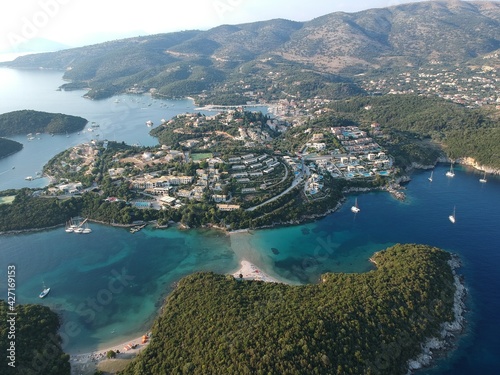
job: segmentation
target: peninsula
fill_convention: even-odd
[[[21,143],[8,139],[4,138],[0,138],[0,159],[6,157],[19,151],[24,147]]]
[[[0,348],[3,354],[2,374],[9,375],[35,375],[39,374],[66,375],[70,373],[69,355],[64,353],[61,346],[61,338],[58,333],[61,323],[57,314],[45,306],[30,304],[18,304],[10,295],[8,301],[0,300],[0,314],[4,317],[0,322]],[[8,277],[10,283],[15,283],[15,273]]]
[[[445,322],[453,322],[462,318],[453,312],[457,287],[449,253],[428,246],[407,244],[394,246],[372,256],[378,269],[362,274],[325,274],[317,285],[290,286],[283,283],[240,280],[231,275],[226,276],[200,272],[180,280],[177,288],[167,299],[162,313],[153,326],[151,343],[122,374],[127,375],[143,373],[183,373],[187,371],[193,374],[220,373],[277,373],[300,374],[310,367],[319,373],[338,374],[352,373],[401,374],[417,367],[414,360],[421,352],[421,343],[432,337],[442,337],[450,327],[461,329]]]
[[[16,135],[23,135],[27,134],[28,140],[34,139],[37,133],[58,134],[71,133],[79,131],[83,129],[87,123],[86,119],[77,116],[67,115],[59,113],[52,113],[30,110],[20,110],[1,114],[0,115],[0,137],[6,137]]]

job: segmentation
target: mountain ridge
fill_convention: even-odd
[[[451,65],[464,64],[473,59],[500,49],[500,4],[493,2],[470,2],[451,0],[411,3],[367,10],[354,13],[335,12],[304,22],[277,19],[234,25],[221,25],[205,31],[193,30],[123,39],[56,52],[24,56],[3,65],[20,68],[44,68],[64,70],[64,78],[73,82],[78,88],[90,87],[89,97],[96,99],[120,93],[135,85],[142,85],[145,91],[153,88],[167,96],[187,96],[222,86],[229,81],[237,81],[248,77],[240,73],[250,63],[256,79],[269,75],[273,70],[267,62],[273,60],[275,69],[283,64],[288,67],[287,77],[305,69],[317,75],[312,79],[316,85],[324,74],[339,75],[348,79],[359,73],[368,73],[374,69],[412,67],[438,62]]]

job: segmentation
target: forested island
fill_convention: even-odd
[[[60,324],[58,315],[45,306],[32,304],[23,305],[14,303],[9,298],[9,303],[0,299],[0,315],[4,318],[0,320],[0,348],[3,358],[2,369],[1,373],[5,375],[66,375],[70,374],[69,356],[62,351],[61,344],[62,340],[58,333]]]
[[[52,113],[30,110],[21,110],[0,114],[0,137],[37,133],[60,134],[77,132],[84,128],[88,121],[81,117],[57,113]]]
[[[426,245],[399,244],[373,255],[372,261],[376,264],[376,269],[363,274],[324,274],[318,284],[297,286],[257,281],[243,281],[226,276],[209,273],[197,273],[184,278],[167,298],[161,314],[153,325],[151,343],[121,375],[158,374],[304,374],[406,374],[409,361],[421,352],[421,345],[427,338],[440,335],[443,323],[456,320],[453,309],[456,288],[449,253]]]
[[[0,138],[0,159],[15,153],[19,151],[23,148],[22,144],[18,142],[4,138]]]

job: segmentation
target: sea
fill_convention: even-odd
[[[147,332],[160,311],[164,300],[182,277],[195,272],[208,271],[226,274],[237,271],[240,260],[247,259],[276,279],[293,284],[317,283],[323,272],[365,272],[374,268],[368,259],[373,253],[398,243],[415,243],[432,245],[460,255],[464,266],[460,269],[468,290],[466,331],[456,340],[456,349],[421,374],[496,374],[500,368],[500,325],[498,319],[500,302],[500,177],[487,176],[487,183],[479,183],[482,173],[463,166],[455,167],[455,178],[445,177],[449,165],[439,164],[434,168],[432,183],[428,179],[431,171],[415,171],[405,186],[406,201],[399,201],[386,192],[372,192],[349,195],[339,210],[321,219],[305,224],[229,234],[218,230],[169,228],[163,229],[146,228],[132,235],[127,229],[94,224],[90,235],[67,234],[62,227],[49,230],[0,236],[0,279],[5,281],[8,265],[16,266],[16,303],[39,303],[50,307],[62,317],[61,333],[64,350],[70,353],[83,353],[123,342]],[[0,113],[21,109],[32,109],[78,115],[98,124],[100,138],[154,146],[157,140],[149,136],[146,121],[158,121],[195,109],[191,100],[158,100],[146,95],[123,95],[99,101],[84,99],[82,91],[63,92],[55,90],[62,82],[62,72],[1,69],[0,74]],[[40,187],[47,183],[43,178],[27,181],[24,176],[35,175],[51,157],[69,147],[95,138],[96,133],[85,130],[78,134],[51,136],[43,134],[30,142],[24,135],[11,138],[23,143],[25,147],[21,152],[0,160],[0,190],[25,186]],[[49,296],[41,301],[38,296],[44,285],[52,288]],[[361,211],[355,215],[350,209],[356,197]],[[0,296],[7,296],[6,282],[0,282]],[[447,217],[456,209],[456,223],[452,224]]]

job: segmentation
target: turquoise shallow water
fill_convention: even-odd
[[[5,280],[7,265],[14,264],[17,270],[17,294],[19,303],[44,303],[62,314],[64,325],[62,329],[65,350],[71,352],[86,351],[107,344],[114,344],[139,335],[149,328],[163,301],[175,282],[191,272],[208,271],[223,273],[235,272],[241,259],[248,259],[273,276],[294,284],[316,282],[322,272],[364,272],[372,267],[368,260],[372,253],[398,242],[430,244],[458,253],[464,261],[463,273],[470,292],[467,332],[450,358],[442,361],[428,374],[496,374],[500,366],[500,328],[497,317],[500,310],[500,179],[489,176],[486,184],[479,184],[480,173],[458,168],[454,179],[444,177],[448,166],[437,166],[432,184],[427,179],[429,172],[416,173],[408,185],[406,202],[399,202],[386,193],[375,192],[358,195],[358,202],[361,212],[355,216],[350,210],[355,198],[351,195],[340,210],[317,222],[297,226],[253,231],[248,234],[227,235],[218,231],[198,230],[183,231],[172,228],[165,230],[145,229],[133,235],[123,229],[92,224],[93,233],[89,235],[66,234],[62,228],[34,233],[0,236],[0,280]],[[120,116],[114,101],[92,102],[81,99],[81,92],[63,93],[54,90],[61,81],[59,72],[11,72],[0,69],[2,79],[0,112],[26,108],[81,115],[92,121],[102,122],[103,134],[123,134],[125,140],[132,143],[143,136],[145,145],[149,136],[144,121],[169,115],[159,102],[152,102],[148,109],[135,108],[119,121]],[[43,181],[24,182],[25,175],[31,175],[56,153],[81,141],[75,137],[56,136],[26,143],[24,151],[0,161],[0,189],[32,185]],[[44,301],[37,298],[44,282],[53,289]],[[457,221],[454,226],[447,220],[456,205]],[[0,296],[6,296],[5,283],[0,282]],[[148,116],[154,107],[156,116]],[[189,109],[178,107],[178,113]]]
[[[66,350],[72,352],[91,349],[103,343],[116,343],[142,333],[149,328],[161,305],[163,297],[172,290],[175,281],[188,274],[197,271],[226,272],[239,266],[230,246],[229,237],[221,232],[195,231],[184,232],[175,229],[163,230],[145,229],[133,235],[123,229],[91,224],[93,231],[90,235],[67,234],[62,228],[54,230],[22,235],[4,236],[0,238],[2,249],[0,256],[1,264],[15,264],[17,271],[17,303],[42,303],[61,313],[65,324],[61,332],[71,334],[75,323],[79,334],[67,339]],[[44,282],[52,291],[46,299],[40,300],[37,296]]]
[[[302,225],[231,234],[210,230],[146,229],[131,235],[127,230],[93,224],[91,235],[66,234],[62,228],[41,232],[0,237],[0,275],[4,278],[7,264],[15,264],[18,272],[18,303],[44,303],[62,314],[64,322],[75,323],[79,334],[66,340],[65,349],[71,352],[86,351],[107,344],[118,343],[142,333],[149,328],[163,300],[177,280],[190,273],[200,271],[227,273],[236,271],[242,258],[251,261],[271,275],[294,284],[316,282],[322,272],[365,272],[373,267],[367,259],[375,252],[398,242],[425,243],[459,253],[464,262],[463,273],[470,292],[467,334],[459,341],[459,347],[448,360],[443,360],[433,374],[452,374],[491,373],[499,366],[500,328],[497,323],[497,312],[500,308],[500,237],[497,231],[500,220],[500,180],[490,177],[487,184],[479,184],[477,173],[460,169],[453,180],[445,178],[446,166],[436,167],[432,185],[427,180],[427,173],[415,174],[407,188],[407,202],[399,202],[386,193],[374,192],[358,195],[358,202],[361,212],[355,215],[349,210],[355,198],[350,197],[340,210],[318,221]],[[53,289],[47,299],[39,300],[37,296],[41,289],[43,281]],[[454,206],[458,207],[455,226],[447,220]],[[6,294],[2,285],[0,294]]]

